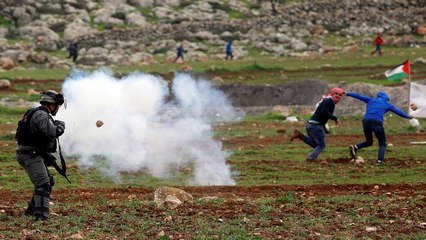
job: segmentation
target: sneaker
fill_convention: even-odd
[[[295,139],[297,138],[300,139],[304,136],[299,130],[295,129],[293,133],[290,138],[290,142],[291,142]]]
[[[356,145],[350,145],[349,147],[349,151],[352,158],[355,159],[357,158],[357,150]]]
[[[384,160],[377,160],[376,163],[378,165],[380,165],[384,163]]]
[[[306,157],[306,162],[311,163],[315,162],[315,159],[307,158]]]

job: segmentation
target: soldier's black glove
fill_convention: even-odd
[[[57,137],[61,136],[64,132],[65,128],[65,122],[57,120],[55,120],[54,123],[57,128],[56,131],[56,135]]]

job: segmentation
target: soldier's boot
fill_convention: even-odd
[[[29,202],[28,200],[28,206],[25,212],[24,213],[25,216],[34,216],[35,208],[34,195]]]
[[[35,208],[34,214],[36,218],[34,219],[37,221],[41,220],[42,221],[48,221],[49,219],[49,207],[51,188],[52,190],[50,183],[47,183],[37,187],[35,190],[34,198],[35,206],[34,210]]]

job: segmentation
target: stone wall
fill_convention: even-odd
[[[28,0],[0,0],[0,11],[4,18],[12,22],[14,26],[9,28],[0,26],[0,57],[9,58],[15,68],[27,62],[35,62],[33,58],[28,57],[59,50],[67,51],[67,46],[74,41],[79,41],[79,56],[76,63],[89,66],[143,65],[154,63],[159,59],[165,62],[171,62],[175,56],[175,50],[178,45],[184,44],[186,49],[185,60],[191,62],[223,59],[224,55],[223,50],[227,39],[233,39],[235,60],[247,58],[250,49],[259,50],[261,54],[280,57],[319,54],[335,51],[351,52],[357,50],[359,45],[371,44],[377,32],[384,33],[386,46],[402,46],[416,48],[426,44],[426,0],[342,0],[292,2],[288,4],[280,4],[277,14],[271,14],[270,1],[261,1],[261,7],[253,8],[255,1],[209,1],[172,0],[173,4],[168,1],[86,0],[52,0],[48,1]],[[46,67],[55,68],[71,68],[74,64],[67,59],[59,58],[51,54],[44,61]],[[345,41],[338,46],[326,40],[328,34],[337,35]],[[9,44],[7,38],[23,38],[31,41]],[[230,12],[244,13],[245,18],[238,20],[232,18]],[[147,21],[147,16],[156,17],[156,20]],[[141,8],[150,12],[142,14]],[[108,30],[99,30],[103,26]],[[418,34],[425,37],[413,37]]]
[[[293,108],[296,112],[300,113],[307,110],[312,110],[317,102],[333,87],[340,87],[349,92],[356,92],[371,97],[375,97],[379,91],[383,91],[389,95],[391,103],[397,107],[406,111],[408,107],[408,84],[403,83],[399,86],[389,87],[364,83],[328,85],[327,83],[316,80],[308,80],[304,81],[297,81],[279,85],[272,86],[266,85],[242,85],[238,84],[228,85],[222,85],[218,87],[230,98],[233,106],[241,108],[251,114],[256,114],[271,111],[273,107],[278,105],[287,106]],[[365,110],[365,103],[350,97],[344,97],[336,107],[335,113],[341,115],[362,115]]]
[[[262,30],[266,28],[288,26],[294,29],[307,29],[312,33],[317,25],[322,25],[328,32],[338,32],[342,35],[357,36],[379,32],[385,32],[388,34],[400,35],[416,33],[417,27],[425,23],[426,15],[426,0],[398,0],[394,1],[380,0],[371,1],[355,0],[335,0],[333,1],[309,1],[303,4],[293,3],[281,9],[279,14],[274,16],[261,17],[244,20],[237,20],[197,22],[183,22],[176,24],[158,24],[137,29],[123,30],[112,30],[78,38],[83,43],[89,45],[98,45],[106,42],[109,40],[119,40],[126,41],[131,40],[150,41],[161,38],[175,38],[176,36],[185,37],[185,34],[189,32],[194,33],[202,31],[207,31],[216,34],[220,34],[224,32],[229,32],[233,33],[237,32],[244,33],[252,29]]]

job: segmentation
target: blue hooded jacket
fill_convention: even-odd
[[[226,49],[227,54],[228,53],[232,53],[232,42],[230,40],[227,42]]]
[[[393,112],[401,117],[409,119],[411,117],[401,110],[392,105],[389,101],[389,98],[387,94],[383,92],[378,92],[376,98],[369,97],[353,92],[348,92],[346,95],[362,101],[367,103],[366,110],[364,117],[364,119],[373,119],[384,123],[384,115],[389,111]]]

